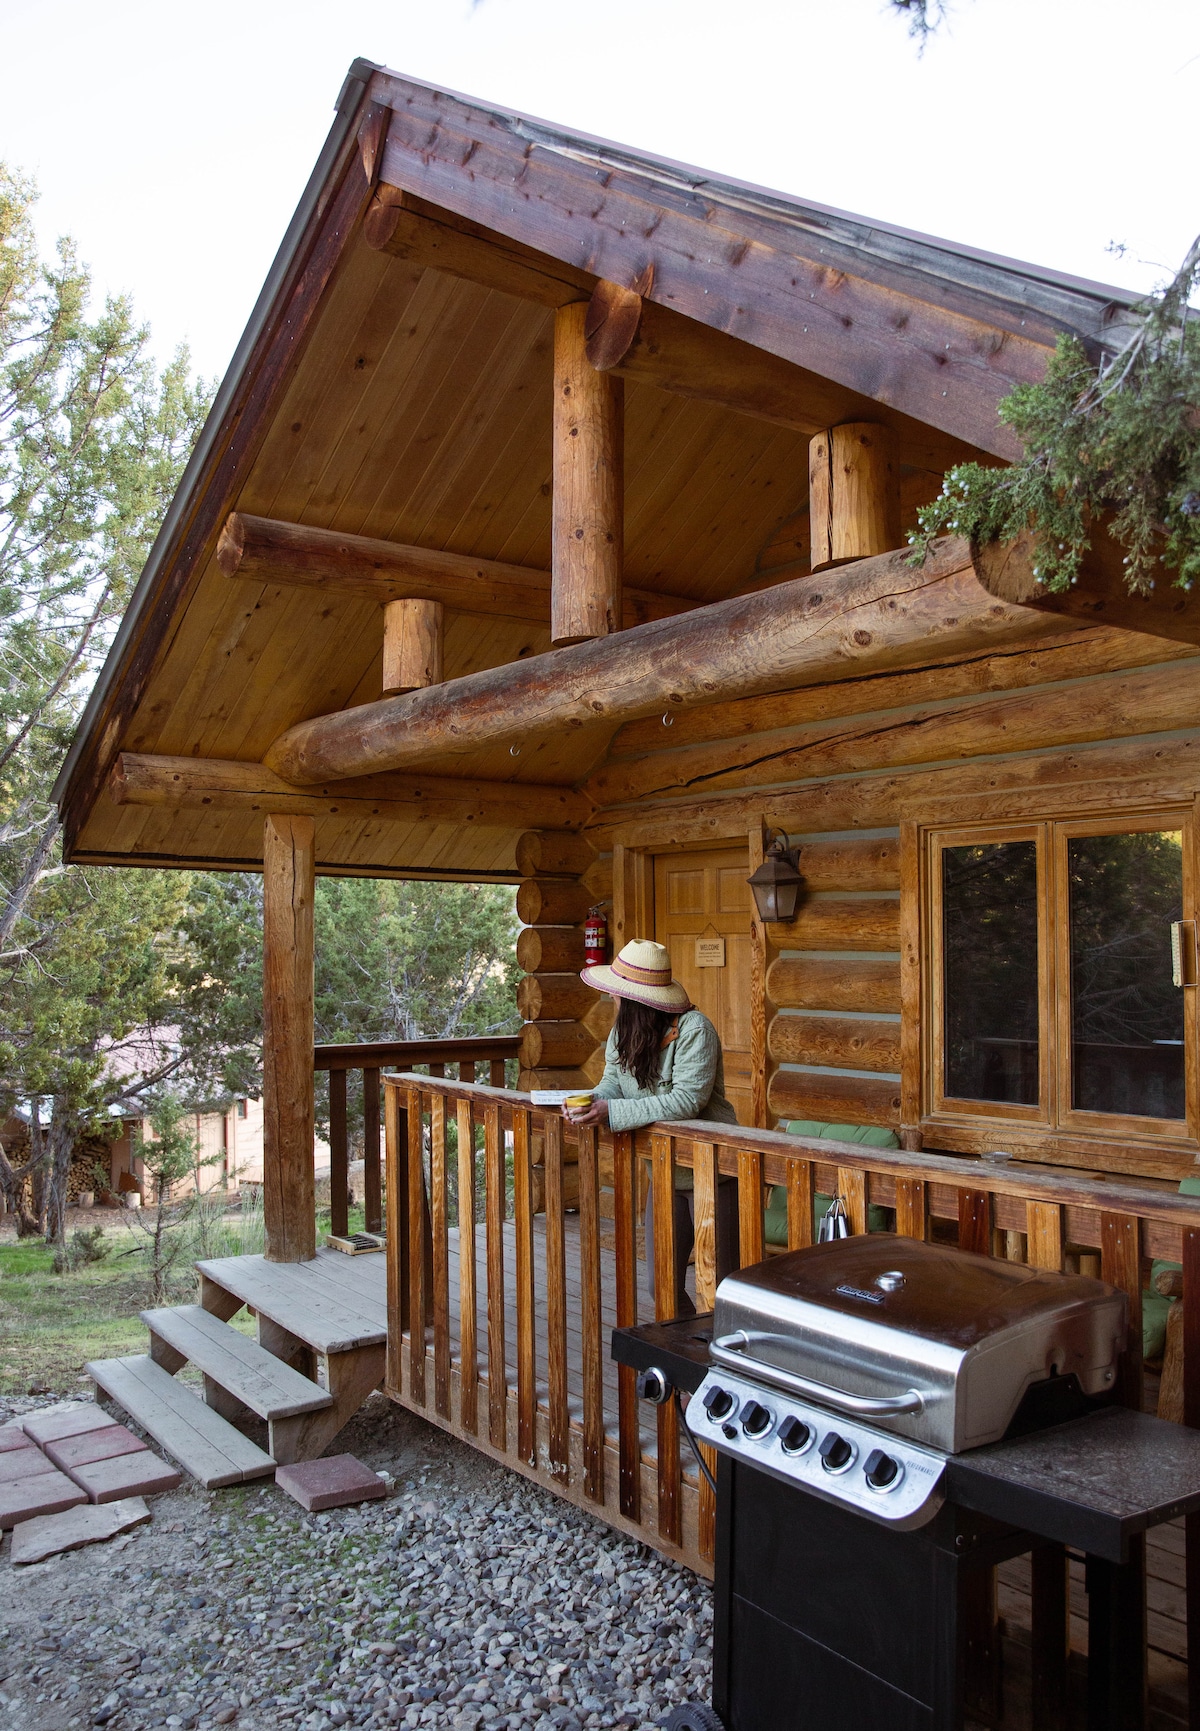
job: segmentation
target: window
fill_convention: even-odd
[[[236,1114],[237,1118],[244,1120],[248,1117],[248,1101],[244,1098],[238,1098],[236,1102]]]
[[[925,894],[929,939],[924,948],[924,1113],[968,1121],[988,1118],[1096,1135],[1127,1133],[1184,1136],[1188,1119],[1188,1046],[1193,996],[1173,979],[1172,926],[1182,921],[1191,898],[1187,854],[1190,823],[1178,813],[1107,822],[1097,820],[930,832],[925,837]]]

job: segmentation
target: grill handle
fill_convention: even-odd
[[[718,1364],[727,1368],[748,1373],[784,1392],[816,1400],[850,1416],[880,1416],[922,1411],[925,1399],[917,1389],[910,1389],[896,1396],[866,1397],[853,1394],[782,1370],[749,1355],[746,1349],[755,1343],[777,1341],[790,1345],[785,1336],[740,1330],[710,1342],[710,1356]]]

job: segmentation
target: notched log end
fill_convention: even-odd
[[[635,289],[628,289],[603,278],[597,285],[588,304],[584,327],[586,354],[589,362],[596,370],[607,371],[620,364],[634,342],[642,315],[642,295]]]
[[[363,219],[364,240],[372,250],[389,251],[399,223],[400,216],[405,207],[405,195],[401,188],[383,184],[376,189]]]
[[[972,562],[981,585],[998,600],[1015,605],[1030,605],[1047,599],[1047,593],[1034,574],[1035,537],[1026,531],[1011,542],[973,542],[971,548]]]
[[[223,525],[218,541],[216,555],[218,566],[227,577],[234,577],[239,571],[245,552],[245,532],[243,520],[238,512],[231,512]]]

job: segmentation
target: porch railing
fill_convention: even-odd
[[[481,1066],[486,1066],[490,1085],[505,1087],[505,1062],[517,1060],[520,1036],[483,1036],[419,1041],[376,1042],[359,1044],[321,1044],[314,1047],[314,1071],[328,1072],[331,1164],[330,1181],[331,1232],[344,1236],[348,1229],[349,1152],[347,1104],[347,1078],[350,1071],[362,1072],[364,1135],[364,1206],[366,1231],[379,1233],[383,1229],[381,1170],[381,1070],[394,1067],[412,1072],[425,1067],[433,1078],[445,1077],[447,1064],[455,1067],[460,1078],[473,1082]]]
[[[1181,1264],[1162,1380],[1164,1404],[1183,1422],[1200,1426],[1200,1201],[1164,1187],[974,1158],[889,1150],[699,1122],[657,1125],[634,1136],[580,1131],[514,1092],[412,1074],[385,1077],[388,1162],[389,1393],[437,1423],[705,1573],[711,1569],[715,1529],[712,1494],[681,1449],[677,1409],[639,1407],[633,1372],[610,1365],[608,1329],[652,1319],[636,1236],[647,1176],[655,1188],[653,1255],[657,1320],[667,1320],[674,1301],[674,1167],[692,1167],[695,1190],[697,1306],[711,1308],[716,1278],[716,1190],[721,1176],[737,1181],[741,1265],[761,1261],[766,1250],[764,1208],[772,1186],[784,1190],[788,1249],[813,1242],[819,1194],[842,1196],[854,1231],[868,1230],[868,1210],[884,1209],[887,1229],[1045,1268],[1073,1267],[1102,1277],[1128,1294],[1130,1318],[1120,1397],[1129,1405],[1155,1410],[1159,1378],[1142,1363],[1142,1295],[1154,1258]],[[1032,1632],[1042,1704],[1066,1696],[1069,1647],[1068,1557],[1061,1547],[1039,1547],[1032,1575]],[[1186,1656],[1200,1663],[1200,1584],[1186,1609]],[[1186,1521],[1187,1577],[1200,1578],[1200,1516]],[[980,1650],[999,1640],[992,1596]]]

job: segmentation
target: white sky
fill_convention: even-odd
[[[1147,288],[1178,264],[1200,224],[1195,117],[1200,110],[1200,7],[1188,0],[954,0],[950,24],[919,58],[902,22],[879,0],[615,0],[600,5],[564,0],[378,0],[374,6],[307,0],[0,0],[0,158],[37,176],[42,235],[74,234],[101,290],[131,292],[163,355],[185,338],[206,375],[224,370],[325,135],[342,77],[355,56],[592,133],[853,211],[1104,281]],[[1113,239],[1132,249],[1122,260],[1105,254]]]

